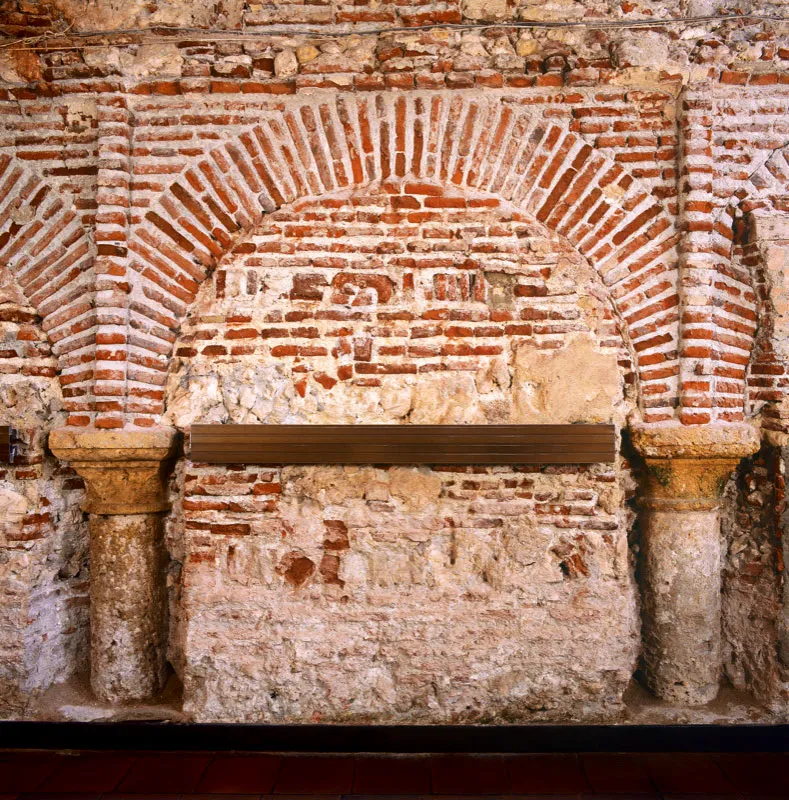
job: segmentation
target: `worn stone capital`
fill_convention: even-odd
[[[646,466],[646,490],[641,503],[648,508],[679,511],[708,510],[715,508],[730,476],[743,457],[754,454],[759,448],[760,439],[757,427],[746,423],[725,423],[700,426],[685,426],[675,423],[652,425],[631,425],[631,438],[634,446],[644,459]]]
[[[166,496],[166,475],[175,453],[178,431],[169,428],[105,431],[93,429],[76,430],[62,427],[49,434],[49,447],[55,456],[69,463],[86,482],[86,497],[82,507],[86,512],[103,515],[142,514],[166,510],[169,506]]]

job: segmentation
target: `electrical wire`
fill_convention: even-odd
[[[1,44],[0,48],[43,43],[60,36],[75,39],[114,38],[128,36],[144,36],[148,39],[169,40],[176,36],[185,35],[215,42],[250,41],[275,37],[316,37],[325,39],[372,36],[440,30],[447,31],[489,30],[499,28],[534,29],[556,29],[579,28],[592,30],[625,28],[630,29],[683,25],[688,26],[712,22],[740,21],[789,23],[789,17],[766,14],[725,14],[662,19],[641,18],[632,20],[589,19],[574,21],[552,21],[528,20],[470,23],[437,23],[415,26],[400,26],[356,29],[339,31],[326,29],[273,26],[264,30],[211,29],[191,27],[162,27],[71,32],[67,29],[63,31],[49,31],[39,36],[28,37]]]

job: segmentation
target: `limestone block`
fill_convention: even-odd
[[[104,46],[99,46],[86,49],[83,53],[83,58],[86,64],[91,67],[109,71],[121,69],[121,51],[118,47]]]
[[[515,355],[515,414],[519,423],[590,423],[611,421],[614,415],[614,408],[621,395],[621,381],[615,353],[607,353],[600,350],[592,336],[576,335],[565,339],[561,348],[549,351],[541,351],[527,345],[520,346]]]
[[[49,436],[49,447],[59,459],[70,462],[72,466],[86,481],[86,497],[82,509],[95,514],[141,514],[168,509],[164,481],[177,439],[177,433],[169,428],[109,431],[63,428],[52,431]]]
[[[153,77],[180,76],[183,57],[179,48],[174,44],[158,44],[142,45],[133,53],[124,49],[120,54],[120,64],[124,73],[136,78]]]
[[[646,458],[659,459],[684,459],[725,458],[737,460],[758,450],[759,444],[759,430],[751,423],[720,423],[688,426],[672,421],[651,425],[635,423],[630,426],[632,441],[637,450]]]
[[[492,20],[504,19],[509,17],[507,0],[464,0],[461,4],[461,10],[464,17],[473,20],[487,21]]]
[[[479,403],[473,375],[448,373],[444,374],[421,376],[414,392],[413,408],[408,420],[413,424],[468,424],[485,422]]]
[[[654,69],[667,69],[670,63],[668,43],[665,38],[659,34],[643,31],[619,41],[614,54],[620,67],[646,67]]]
[[[439,476],[429,470],[403,469],[393,469],[390,473],[390,490],[393,495],[403,500],[409,510],[419,511],[432,504],[439,498],[441,491],[441,480]]]
[[[308,63],[319,56],[320,52],[317,48],[311,45],[302,45],[296,49],[296,56],[300,64]]]
[[[6,524],[11,525],[19,524],[29,509],[29,501],[25,496],[15,491],[8,485],[0,483],[0,525]]]
[[[274,70],[276,75],[281,78],[286,78],[291,77],[297,74],[299,70],[299,62],[296,55],[293,50],[287,49],[280,52],[275,56],[274,63]]]

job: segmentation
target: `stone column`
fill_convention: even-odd
[[[759,450],[758,430],[748,424],[719,424],[689,427],[673,423],[631,427],[633,443],[646,462],[646,482],[641,500],[641,557],[639,569],[642,596],[643,653],[642,664],[647,686],[658,697],[680,705],[702,705],[717,697],[721,671],[721,554],[719,504],[722,491],[741,458]]]
[[[49,447],[57,457],[68,462],[85,481],[87,494],[82,508],[90,514],[90,558],[91,685],[97,697],[107,702],[118,703],[149,698],[162,688],[166,674],[167,608],[165,577],[167,556],[163,540],[163,511],[167,510],[166,489],[167,471],[171,463],[177,432],[171,429],[130,430],[113,431],[58,429],[50,433]]]

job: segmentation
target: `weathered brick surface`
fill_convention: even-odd
[[[783,284],[788,240],[781,226],[789,211],[789,33],[783,24],[749,18],[678,24],[692,10],[679,3],[493,0],[404,3],[217,3],[11,0],[0,9],[2,36],[56,36],[0,51],[0,409],[28,441],[23,463],[0,472],[6,517],[3,562],[3,693],[10,713],[21,713],[34,692],[84,666],[87,574],[80,480],[44,453],[45,432],[61,424],[104,429],[202,422],[485,422],[613,420],[621,433],[631,418],[693,425],[755,419],[776,438],[787,431],[789,340]],[[599,718],[615,715],[638,651],[638,607],[626,540],[639,550],[630,504],[635,487],[627,460],[595,469],[429,471],[210,468],[188,461],[176,468],[167,540],[171,551],[171,660],[186,683],[186,705],[198,719],[430,721]],[[724,588],[729,675],[774,708],[781,700],[786,667],[775,654],[786,626],[780,555],[780,470],[775,456],[760,454],[731,487],[723,528],[730,545]],[[441,28],[453,23],[642,19],[666,20],[655,28]],[[781,5],[723,2],[720,10],[781,14]],[[413,484],[422,507],[398,489]],[[744,610],[760,623],[746,631]]]
[[[78,503],[83,483],[44,451],[47,428],[63,419],[61,395],[55,377],[56,366],[40,322],[7,271],[0,269],[0,422],[14,425],[19,435],[19,453],[13,466],[0,464],[0,615],[0,716],[9,717],[23,715],[39,692],[86,666],[88,576],[86,528]]]
[[[623,499],[621,480],[614,469],[457,470],[305,468],[227,471],[188,464],[184,476],[183,661],[187,709],[199,720],[378,721],[477,721],[609,717],[621,710],[620,699],[633,668],[638,639],[625,518],[618,512]]]
[[[784,547],[782,532],[786,510],[785,491],[785,451],[766,445],[755,457],[745,460],[728,487],[722,531],[727,548],[724,570],[723,612],[725,638],[728,644],[724,662],[727,677],[736,687],[750,690],[766,705],[776,709],[785,709],[789,690],[784,664],[787,634],[782,579],[784,564]]]

